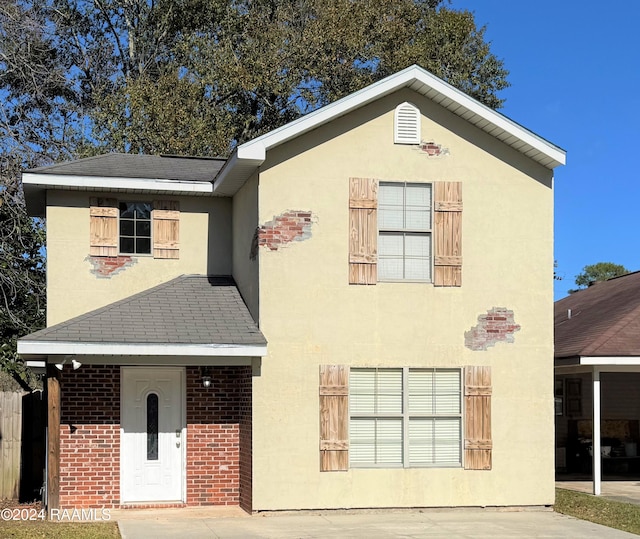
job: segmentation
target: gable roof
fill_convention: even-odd
[[[640,272],[634,272],[626,275],[595,284],[586,289],[575,292],[567,297],[555,302],[554,316],[555,338],[555,359],[586,356],[614,357],[627,356],[640,356]]]
[[[266,354],[266,340],[251,316],[232,278],[197,275],[185,275],[96,310],[23,337],[18,340],[18,353],[26,359],[52,354],[142,355],[219,356],[261,356]]]
[[[184,194],[209,196],[213,194],[213,180],[226,161],[224,158],[190,157],[109,153],[103,155],[47,166],[30,169],[21,175],[28,209],[32,215],[44,215],[45,199],[45,190],[50,189],[121,192],[144,192],[150,194],[160,194],[175,195]]]
[[[266,152],[275,147],[385,96],[404,88],[409,88],[428,98],[549,169],[565,164],[566,152],[501,114],[450,85],[417,65],[413,65],[388,77],[272,131],[238,146],[218,175],[214,184],[214,193],[230,196],[236,192],[266,158]]]

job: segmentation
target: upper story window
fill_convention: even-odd
[[[462,183],[454,181],[437,181],[432,183],[382,182],[372,178],[349,178],[349,284],[374,285],[379,281],[412,281],[429,282],[438,287],[460,287],[462,282]]]
[[[408,102],[404,102],[396,107],[394,117],[394,143],[399,144],[419,144],[421,131],[421,117],[419,109],[414,105]]]
[[[432,191],[431,184],[415,183],[381,183],[379,187],[378,214],[378,280],[408,280],[431,281],[431,223]]]
[[[145,202],[133,202],[127,201],[119,203],[119,251],[123,254],[151,254],[151,217],[152,207],[151,203]]]
[[[151,255],[155,258],[179,259],[179,232],[180,214],[178,200],[157,200],[150,202],[118,200],[111,198],[90,197],[90,255],[114,257],[120,255]]]

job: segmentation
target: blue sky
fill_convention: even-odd
[[[487,25],[485,37],[492,42],[492,52],[505,61],[511,87],[499,94],[507,100],[500,112],[567,151],[567,165],[555,168],[555,257],[558,263],[557,273],[564,279],[555,283],[555,299],[567,296],[567,290],[575,287],[575,277],[585,265],[601,262],[622,264],[631,271],[640,270],[640,227],[638,222],[640,198],[640,47],[637,36],[640,19],[640,2],[606,3],[589,0],[578,1],[539,0],[535,2],[494,0],[452,0],[452,8],[474,11],[477,26]]]

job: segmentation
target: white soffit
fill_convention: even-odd
[[[551,169],[566,163],[566,152],[501,114],[474,99],[418,66],[414,65],[285,125],[237,147],[233,155],[217,175],[214,184],[215,194],[232,196],[264,160],[268,150],[275,147],[385,96],[406,87],[428,98],[547,168]]]

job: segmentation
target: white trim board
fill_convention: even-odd
[[[18,342],[18,354],[22,356],[35,356],[42,357],[50,355],[120,355],[143,356],[201,356],[258,357],[267,356],[267,345],[200,344],[163,344],[133,343],[88,343],[45,341],[27,341],[23,340]]]
[[[232,156],[218,173],[214,183],[214,193],[231,197],[265,160],[267,151],[387,95],[405,88],[409,88],[430,99],[535,161],[550,169],[566,164],[566,152],[562,149],[516,123],[507,117],[481,103],[418,66],[414,65],[274,130],[238,146]]]
[[[110,189],[153,191],[183,192],[188,194],[199,193],[213,194],[213,186],[211,182],[176,180],[116,177],[90,176],[59,174],[44,174],[29,172],[25,172],[22,176],[23,185],[45,188],[69,188],[74,187],[82,189],[92,189],[108,191]]]

